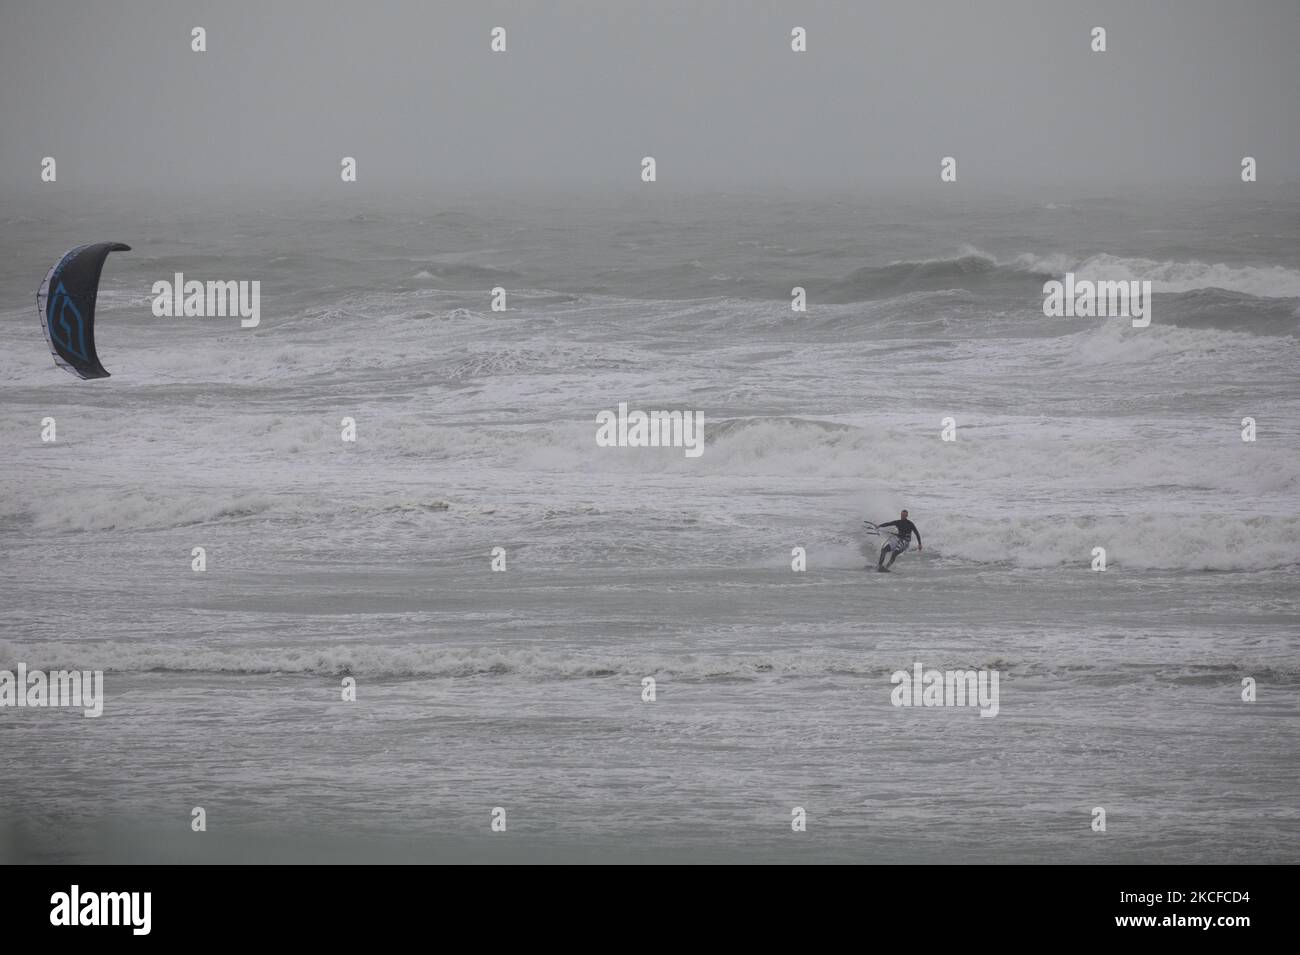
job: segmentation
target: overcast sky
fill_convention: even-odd
[[[1257,157],[1262,181],[1300,180],[1300,2],[1296,0],[983,0],[828,0],[821,2],[686,0],[543,0],[493,3],[476,0],[360,0],[356,3],[225,0],[0,0],[0,189],[39,188],[40,159],[55,156],[61,183],[201,189],[222,184],[337,183],[341,156],[356,156],[364,184],[610,184],[638,180],[642,155],[657,157],[659,181],[704,188],[729,185],[838,186],[889,180],[936,181],[941,156],[956,156],[960,181],[1063,183],[1086,179],[1138,184],[1163,180],[1235,180],[1243,154]],[[509,52],[489,52],[489,30],[507,28]],[[1108,28],[1108,53],[1089,51],[1093,26]],[[208,53],[190,52],[190,28],[207,28]],[[808,53],[789,50],[794,25],[808,29]]]

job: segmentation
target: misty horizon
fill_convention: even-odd
[[[828,4],[657,3],[641,16],[587,2],[518,10],[507,4],[380,3],[344,13],[291,2],[265,9],[210,9],[198,4],[135,3],[95,6],[66,17],[66,4],[9,4],[0,16],[0,107],[14,133],[0,140],[0,189],[13,194],[39,189],[42,157],[58,160],[58,188],[185,191],[260,187],[339,191],[341,157],[357,158],[355,191],[415,188],[605,190],[640,187],[640,161],[655,156],[659,190],[722,191],[937,188],[941,157],[958,159],[958,189],[1102,190],[1152,184],[1238,184],[1242,156],[1257,158],[1260,187],[1300,181],[1300,128],[1293,99],[1300,71],[1289,45],[1300,32],[1300,4],[1256,1],[1230,19],[1213,3],[1110,5],[1082,12],[1067,4],[1020,3],[984,9],[946,2],[878,10]],[[31,40],[57,26],[58,60],[52,65],[46,45]],[[489,30],[507,29],[507,53],[489,51]],[[1107,28],[1107,52],[1090,51],[1089,30]],[[806,28],[808,51],[792,52],[790,30]],[[207,30],[207,52],[189,48],[193,26]]]

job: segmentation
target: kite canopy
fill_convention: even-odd
[[[109,377],[109,372],[104,369],[96,353],[93,333],[94,313],[99,281],[104,263],[109,253],[115,251],[129,251],[131,247],[120,243],[98,243],[75,247],[64,254],[49,272],[37,292],[37,308],[47,340],[56,364],[83,379]]]

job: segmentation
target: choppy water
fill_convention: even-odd
[[[1296,584],[1300,569],[1297,341],[1300,319],[1300,196],[992,199],[939,203],[865,197],[439,198],[189,206],[129,201],[16,206],[4,216],[0,337],[0,605],[0,666],[105,668],[108,700],[98,721],[63,712],[3,709],[5,854],[15,858],[261,858],[316,858],[344,839],[347,857],[714,858],[1002,861],[1295,861],[1299,851]],[[109,380],[79,383],[52,365],[34,310],[35,286],[65,247],[103,239],[132,244],[105,268],[96,333]],[[1002,675],[1000,714],[890,706],[889,673],[919,660],[929,667],[992,667]],[[1042,283],[1070,269],[1082,277],[1152,279],[1154,321],[1044,318]],[[262,281],[262,323],[152,317],[151,284],[180,270],[188,278]],[[701,410],[707,450],[597,448],[594,414],[618,405]],[[868,573],[861,519],[889,520],[905,505],[926,539],[887,575]],[[206,806],[210,832],[189,840],[189,809]],[[490,807],[507,807],[510,836],[487,833]],[[791,314],[793,285],[808,288],[809,313]],[[789,832],[794,805],[809,809],[809,832]],[[490,312],[488,289],[507,288],[509,311]],[[342,676],[358,679],[358,702],[338,701]],[[1092,807],[1107,807],[1109,832],[1089,831]],[[40,443],[42,417],[57,418],[59,442]],[[1245,676],[1258,680],[1259,702],[1239,701]],[[807,548],[808,572],[790,572],[794,546]],[[1108,549],[1108,571],[1090,572],[1093,547]],[[207,548],[208,571],[190,571],[192,547]],[[508,571],[490,572],[491,548],[506,548]],[[339,440],[343,416],[356,418],[358,442]],[[957,419],[958,441],[939,440],[943,417]],[[1242,417],[1258,420],[1258,441],[1241,441]],[[644,676],[658,680],[657,702],[640,701]]]

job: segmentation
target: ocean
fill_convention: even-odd
[[[0,708],[0,861],[13,862],[247,861],[1282,862],[1300,862],[1300,604],[1300,348],[1300,191],[1274,189],[1080,195],[685,193],[639,184],[618,192],[168,198],[74,194],[6,201],[0,264],[0,668],[104,670],[103,716],[68,709]],[[108,380],[81,382],[53,365],[34,307],[37,285],[68,247],[122,240],[103,271],[95,329]],[[1063,275],[1152,281],[1152,319],[1045,317],[1043,284]],[[595,417],[620,406],[701,413],[705,450],[597,446]],[[154,317],[152,284],[185,279],[261,281],[260,325],[229,317]],[[891,673],[923,668],[997,671],[999,708],[894,706]],[[881,575],[862,522],[894,520],[907,507],[924,540]],[[793,287],[806,288],[807,312],[791,311]]]

